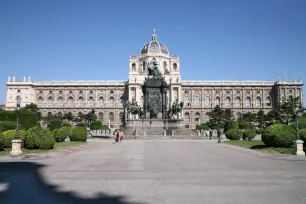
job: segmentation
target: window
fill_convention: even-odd
[[[226,98],[225,102],[226,106],[230,106],[230,97],[226,97]]]
[[[71,107],[73,105],[74,101],[73,102],[73,97],[71,95],[68,99],[68,103]]]
[[[109,114],[109,118],[110,122],[114,122],[114,115],[111,111]]]
[[[114,103],[114,97],[111,96],[109,99],[109,104],[113,105]]]
[[[261,100],[259,96],[258,98],[257,96],[256,101],[255,103],[256,107],[260,107],[261,105]]]
[[[104,105],[104,98],[101,96],[99,99],[99,103],[101,106]]]
[[[143,71],[146,71],[146,63],[147,62],[143,61]]]
[[[195,117],[195,122],[199,123],[200,121],[200,113],[198,112],[196,112]]]
[[[136,64],[134,62],[132,65],[132,71],[136,71]]]
[[[266,100],[266,104],[267,106],[271,106],[271,101],[270,97],[267,97]]]
[[[119,117],[119,121],[122,122],[124,121],[124,116],[123,112],[120,112]]]
[[[58,105],[61,105],[59,106],[63,105],[63,99],[64,98],[60,97],[58,99]]]
[[[48,117],[51,117],[52,115],[52,113],[50,112],[48,112]]]
[[[41,97],[39,97],[38,102],[38,103],[41,107],[43,104],[43,98]]]
[[[60,118],[62,118],[62,113],[60,112],[58,112],[57,116]]]
[[[190,97],[186,96],[184,98],[184,104],[187,106],[189,106],[189,98]]]
[[[177,71],[177,64],[175,63],[173,63],[173,67],[174,71]]]
[[[102,123],[103,121],[103,113],[101,112],[99,112],[98,117],[98,121],[99,119]]]
[[[211,97],[207,96],[205,98],[205,106],[210,106],[210,98]]]
[[[184,115],[184,120],[185,122],[189,122],[190,120],[190,115],[187,111]]]
[[[249,97],[247,97],[245,101],[246,108],[247,107],[251,107],[251,98]]]
[[[167,68],[167,64],[165,60],[163,64],[164,68],[165,70]]]
[[[290,102],[293,102],[294,100],[292,95],[291,94],[288,98],[289,103]]]
[[[89,106],[94,106],[94,101],[93,97],[89,97],[88,104],[89,102]]]
[[[83,97],[79,97],[78,101],[78,105],[81,106],[84,104],[84,100]]]
[[[53,98],[50,96],[48,99],[48,106],[52,106],[53,104]]]
[[[218,97],[216,97],[215,101],[215,105],[218,106],[220,106],[220,98]]]
[[[200,97],[199,96],[195,96],[194,101],[195,106],[199,106],[200,104]]]
[[[236,97],[236,106],[241,106],[241,101],[240,97]]]

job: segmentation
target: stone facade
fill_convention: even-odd
[[[63,114],[69,112],[76,116],[80,113],[85,114],[94,109],[99,119],[105,124],[110,123],[112,127],[117,128],[122,125],[123,112],[125,101],[135,99],[139,104],[143,105],[143,96],[141,87],[148,75],[147,68],[147,64],[155,57],[159,64],[159,68],[169,86],[168,95],[168,104],[172,104],[177,99],[184,101],[183,118],[185,128],[195,128],[196,124],[208,122],[209,118],[206,114],[218,104],[223,108],[231,108],[236,116],[249,111],[256,112],[261,109],[267,112],[278,105],[287,98],[300,96],[301,101],[303,101],[302,92],[303,83],[301,79],[295,79],[291,81],[278,79],[277,81],[211,81],[205,80],[201,81],[185,80],[181,80],[180,69],[180,61],[178,55],[170,56],[168,49],[165,45],[159,42],[157,36],[154,31],[151,41],[142,47],[139,56],[131,56],[129,63],[129,75],[127,81],[59,81],[33,82],[30,78],[20,81],[16,81],[15,77],[9,78],[7,83],[6,110],[14,110],[16,106],[16,97],[20,96],[22,99],[21,107],[31,103],[37,104],[43,115],[54,114]]]

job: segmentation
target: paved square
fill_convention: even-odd
[[[306,204],[306,159],[291,159],[296,157],[271,156],[263,154],[255,154],[251,152],[233,148],[226,145],[219,145],[214,141],[173,141],[151,140],[125,141],[120,144],[112,144],[112,141],[97,140],[89,141],[99,144],[94,147],[60,158],[35,161],[25,161],[15,162],[0,160],[0,203],[123,203],[170,203],[175,204],[192,203],[239,203],[244,204],[248,203],[255,204],[265,203],[274,204]]]

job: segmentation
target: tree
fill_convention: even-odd
[[[93,109],[88,113],[86,114],[84,118],[88,125],[92,125],[90,124],[97,119],[97,117],[95,113],[95,110]]]
[[[30,110],[30,111],[38,113],[39,111],[39,109],[36,104],[32,103],[31,104],[27,104],[24,108],[25,109]]]
[[[227,122],[233,119],[233,113],[231,109],[229,108],[228,108],[224,110],[224,115],[226,123]]]
[[[256,121],[259,125],[259,127],[263,127],[264,122],[265,120],[265,116],[266,118],[264,111],[261,109],[257,112],[256,117]]]
[[[69,113],[65,113],[63,117],[63,119],[72,120],[73,120],[74,117],[73,116],[71,112],[67,112]]]
[[[266,121],[272,121],[276,120],[281,121],[281,115],[279,109],[275,108],[274,108],[268,112],[265,118]]]
[[[253,112],[248,112],[243,114],[242,115],[242,119],[245,120],[250,124],[251,124],[251,123],[256,121],[256,114],[251,113]]]
[[[280,109],[281,122],[282,122],[288,125],[290,123],[294,120],[295,120],[296,115],[295,112],[296,101],[297,103],[298,98],[292,99],[294,98],[290,97],[286,101],[281,104]]]

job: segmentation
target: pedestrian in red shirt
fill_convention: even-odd
[[[122,142],[124,135],[123,131],[120,130],[120,135],[119,133],[120,137],[120,142]]]

